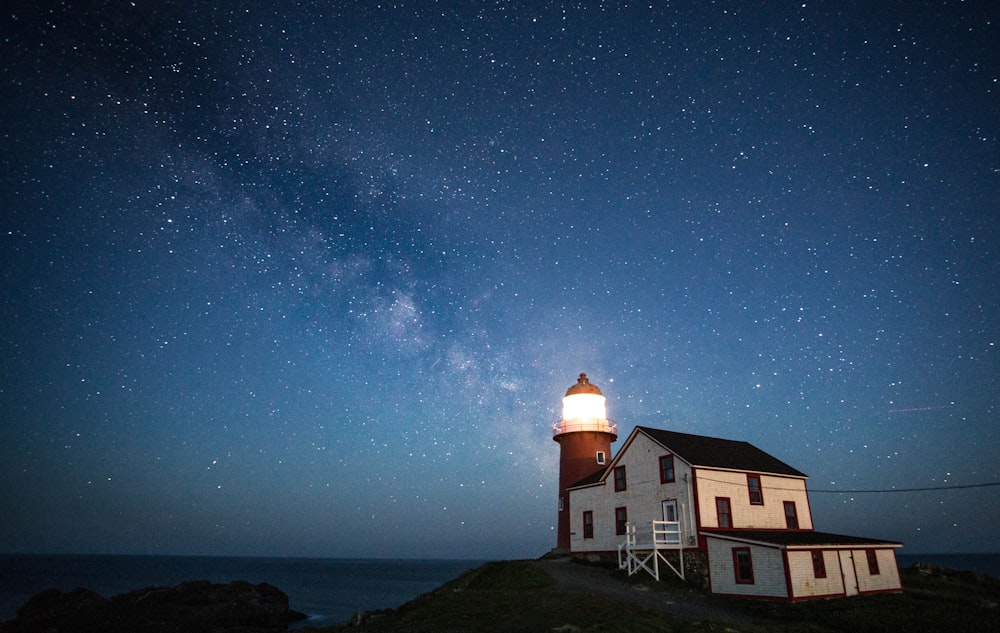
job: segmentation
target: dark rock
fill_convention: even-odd
[[[71,591],[47,590],[31,598],[18,612],[17,618],[0,625],[0,633],[248,633],[284,631],[289,623],[305,617],[288,608],[288,596],[276,588],[265,583],[255,585],[240,581],[224,584],[217,584],[202,581],[183,583],[172,588],[152,587],[119,595],[108,599],[84,588]]]

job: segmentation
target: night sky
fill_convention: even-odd
[[[906,553],[1000,551],[1000,487],[952,488],[1000,481],[1000,13],[996,2],[666,2],[624,3],[408,2],[17,2],[3,7],[0,47],[0,552],[484,558],[535,557],[556,545],[558,450],[550,432],[566,390],[583,371],[604,391],[623,440],[635,424],[748,441],[810,475],[811,507],[818,530],[903,541]],[[943,487],[913,492],[829,492]]]

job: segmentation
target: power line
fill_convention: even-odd
[[[973,484],[955,485],[909,488],[869,489],[836,490],[828,489],[808,489],[809,493],[853,494],[878,493],[920,492],[980,488],[1000,486],[1000,481]],[[699,477],[699,479],[741,488],[745,488],[746,484],[741,482],[723,480],[706,477]],[[805,489],[776,486],[766,486],[764,490],[779,491],[792,491],[801,492]]]
[[[944,486],[909,488],[876,489],[834,490],[810,489],[809,492],[814,493],[858,494],[863,493],[887,493],[932,491],[961,489],[980,488],[1000,486],[1000,482],[986,482],[986,483]]]

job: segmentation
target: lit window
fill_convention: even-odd
[[[824,554],[822,551],[812,551],[811,554],[814,573],[814,577],[818,579],[821,578],[826,578],[826,572]]]
[[[784,512],[786,520],[786,528],[792,530],[799,529],[799,525],[797,515],[796,504],[791,501],[784,501]]]
[[[733,527],[731,507],[729,498],[721,497],[716,497],[716,504],[718,524],[719,528],[729,528]]]
[[[879,575],[880,573],[879,565],[876,550],[870,549],[866,551],[866,555],[870,576]]]
[[[661,483],[670,483],[675,481],[674,464],[673,455],[664,455],[659,458],[660,474],[660,479]]]
[[[752,560],[750,548],[732,548],[735,576],[735,580],[737,584],[754,584],[754,578]]]
[[[622,535],[626,534],[627,528],[627,511],[626,507],[618,507],[615,510],[616,535]]]
[[[749,492],[749,500],[752,505],[763,505],[763,501],[761,481],[760,475],[748,474],[747,476],[747,480]]]
[[[616,492],[626,490],[627,487],[626,482],[626,471],[625,466],[619,466],[614,468],[614,484]]]
[[[583,534],[584,538],[593,538],[594,534],[593,513],[592,511],[584,511],[583,514]]]

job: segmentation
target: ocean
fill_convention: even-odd
[[[476,560],[412,560],[135,556],[5,555],[0,555],[0,622],[14,618],[18,609],[33,595],[48,588],[67,590],[82,586],[107,597],[150,586],[172,586],[188,580],[207,580],[221,583],[243,580],[253,583],[266,582],[284,591],[289,597],[290,607],[310,617],[299,625],[324,626],[346,623],[356,612],[398,607],[411,599],[434,589],[485,562]],[[1000,553],[982,554],[898,554],[900,568],[907,568],[918,562],[931,563],[951,569],[977,571],[1000,579]]]
[[[357,612],[397,607],[480,565],[486,561],[448,560],[396,560],[148,556],[0,555],[0,622],[14,618],[18,609],[33,595],[48,588],[68,590],[83,586],[107,597],[151,586],[172,586],[188,580],[206,580],[222,584],[238,579],[254,583],[267,582],[289,595],[290,608],[308,615],[309,619],[299,624],[307,626],[327,626],[347,622]]]
[[[905,554],[897,552],[897,564],[902,569],[911,567],[917,563],[925,563],[937,565],[941,567],[958,571],[973,571],[988,575],[1000,580],[1000,553],[948,554]]]

